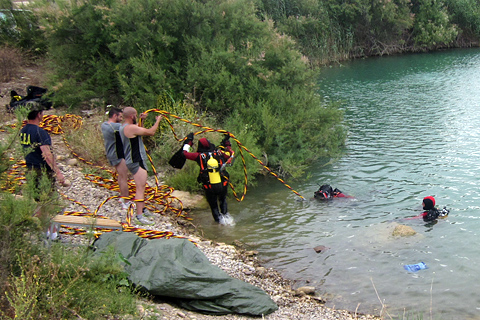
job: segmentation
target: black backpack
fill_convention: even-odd
[[[48,89],[35,86],[27,86],[27,96],[21,96],[14,90],[11,91],[11,100],[7,108],[7,112],[13,112],[16,108],[20,106],[24,106],[28,107],[32,109],[43,110],[47,110],[51,108],[53,104],[46,95]]]

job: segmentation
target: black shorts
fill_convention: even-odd
[[[126,165],[129,171],[134,175],[138,172],[139,168],[143,168],[146,172],[147,170],[143,162],[136,162],[134,163],[130,163]]]

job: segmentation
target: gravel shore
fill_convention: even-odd
[[[346,319],[380,319],[371,315],[363,315],[345,311],[328,308],[323,305],[324,301],[313,292],[304,293],[293,289],[293,282],[285,279],[273,269],[263,267],[256,256],[256,252],[247,250],[241,243],[232,244],[217,243],[204,239],[198,235],[190,222],[169,212],[165,214],[159,214],[153,218],[155,225],[146,228],[161,231],[170,231],[177,235],[193,240],[213,264],[221,268],[231,276],[254,285],[262,289],[276,302],[279,307],[277,311],[261,318],[270,320],[301,319]],[[81,167],[86,166],[71,155],[60,136],[52,135],[53,147],[60,168],[66,177],[72,184],[68,187],[58,186],[59,190],[70,198],[84,205],[92,212],[107,198],[119,195],[86,179]],[[214,319],[218,320],[237,319],[251,319],[255,317],[240,315],[211,316],[185,310],[176,306],[174,302],[160,298],[139,300],[138,307],[144,319],[195,319],[200,320]],[[125,221],[126,210],[122,209],[118,201],[112,200],[103,205],[98,214],[119,221]],[[186,208],[192,208],[201,196],[175,191],[174,195],[180,199]],[[62,242],[69,243],[85,243],[88,239],[82,235],[62,235]],[[86,212],[85,208],[73,202],[65,200],[66,211],[73,211]],[[154,187],[154,179],[150,176],[149,185]]]
[[[161,231],[172,231],[175,235],[191,239],[213,264],[221,268],[231,276],[254,285],[265,291],[278,305],[279,309],[273,313],[262,317],[262,319],[273,320],[305,319],[314,320],[320,319],[325,320],[335,319],[339,320],[362,319],[381,319],[375,316],[359,314],[325,307],[322,297],[316,296],[314,292],[303,293],[298,290],[293,290],[294,282],[283,278],[277,271],[262,266],[254,251],[250,251],[240,243],[230,244],[216,243],[200,236],[191,222],[168,212],[164,214],[159,214],[154,218],[155,224],[146,228]],[[72,183],[69,187],[58,186],[59,191],[79,203],[68,200],[63,200],[66,206],[64,211],[93,212],[107,197],[118,196],[117,192],[111,191],[86,179],[84,172],[89,166],[74,158],[64,143],[63,138],[58,135],[51,134],[53,145],[53,151],[57,159],[58,164],[66,179]],[[204,320],[255,319],[255,317],[234,314],[221,316],[212,316],[189,311],[176,306],[174,301],[157,297],[153,299],[142,299],[138,301],[138,308],[143,319],[162,319],[166,320],[181,319]],[[117,201],[112,200],[103,205],[98,214],[119,221],[125,221],[126,212]],[[185,192],[175,191],[174,196],[180,199],[186,208],[194,208],[196,203],[202,200],[203,196],[190,194]],[[85,235],[68,235],[62,234],[62,241],[67,245],[83,243],[87,243],[88,239]],[[148,185],[155,186],[155,179],[150,175]],[[0,100],[6,103],[8,98],[4,95]],[[47,114],[55,114],[55,110],[50,110]],[[130,316],[124,319],[139,319]],[[6,136],[0,133],[0,140]],[[12,115],[9,122],[14,123]],[[83,204],[88,210],[78,204]],[[161,174],[157,177],[161,180]]]

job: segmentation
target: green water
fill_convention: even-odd
[[[480,49],[468,49],[422,54],[366,59],[324,69],[319,82],[321,95],[330,100],[341,100],[349,133],[344,156],[328,165],[312,165],[310,178],[287,182],[308,200],[303,201],[273,178],[261,179],[258,187],[249,189],[243,202],[229,201],[229,209],[236,221],[235,227],[221,227],[214,224],[209,212],[197,212],[195,219],[207,237],[230,243],[234,240],[241,240],[260,252],[260,258],[299,285],[315,285],[318,294],[328,298],[327,306],[366,313],[379,313],[381,309],[380,298],[391,315],[399,317],[407,314],[436,319],[480,319],[480,296],[476,294],[480,271],[480,250],[478,233],[480,229],[480,200],[477,182],[480,176]],[[421,198],[431,195],[437,199],[437,206],[451,208],[450,216],[434,224],[426,224],[421,220],[401,220],[421,213]],[[323,183],[327,183],[356,198],[322,202],[311,199],[315,190]],[[419,234],[409,238],[392,238],[391,233],[397,222],[410,226]],[[424,261],[429,268],[412,274],[405,271],[402,266]],[[317,253],[312,249],[319,245],[329,247],[325,252]]]

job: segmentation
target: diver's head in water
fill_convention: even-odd
[[[329,185],[323,185],[314,193],[314,197],[318,199],[324,200],[331,199],[333,196],[333,188]]]
[[[424,198],[422,204],[424,210],[429,210],[434,208],[435,206],[435,201],[434,197],[430,196],[428,196]]]

